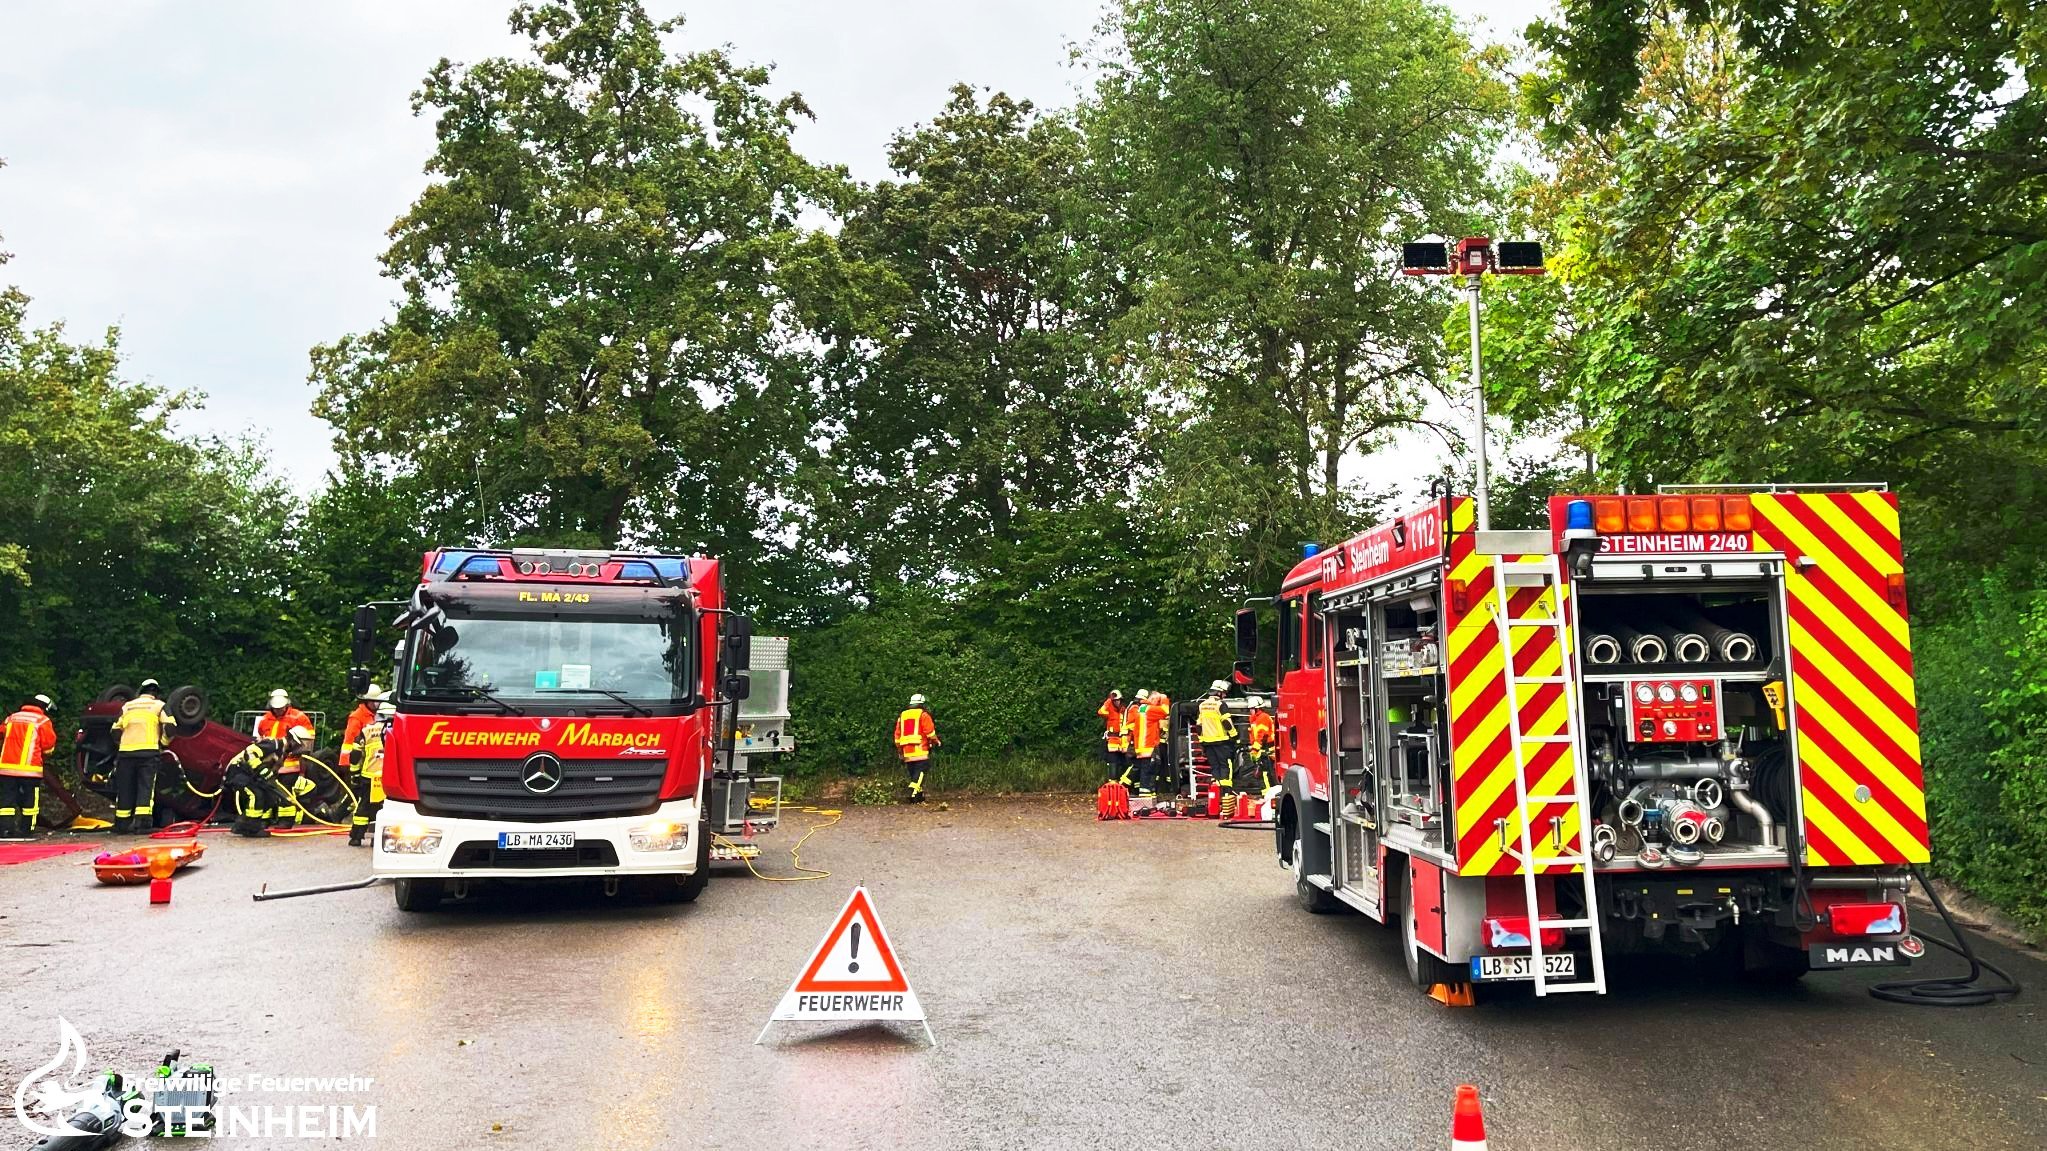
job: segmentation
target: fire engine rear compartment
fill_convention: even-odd
[[[1637,869],[1660,853],[1665,864],[1703,867],[1784,864],[1796,790],[1783,709],[1786,654],[1779,583],[1770,564],[1752,561],[1737,566],[1731,577],[1642,578],[1642,565],[1603,563],[1573,587],[1585,750],[1595,823],[1593,851],[1603,870]]]

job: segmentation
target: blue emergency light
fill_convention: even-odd
[[[1567,504],[1566,531],[1593,531],[1595,526],[1593,505],[1589,500],[1575,499]]]
[[[1321,549],[1321,545],[1316,542],[1303,542],[1301,546],[1303,551],[1303,558],[1313,558],[1318,554]]]

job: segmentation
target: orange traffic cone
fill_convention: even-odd
[[[1475,1086],[1466,1083],[1457,1088],[1455,1100],[1451,1138],[1451,1151],[1487,1151],[1487,1142],[1478,1092]]]

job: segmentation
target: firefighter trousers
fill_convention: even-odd
[[[32,834],[39,809],[40,777],[0,775],[0,838],[25,838]]]
[[[1131,767],[1125,770],[1124,777],[1128,781],[1134,778],[1135,784],[1142,792],[1155,794],[1160,791],[1163,783],[1159,770],[1160,760],[1154,755],[1140,755],[1133,759]]]
[[[157,767],[161,757],[161,752],[125,752],[117,754],[113,773],[115,831],[146,830],[154,825],[153,808]]]
[[[350,787],[355,799],[355,808],[352,816],[348,843],[353,846],[361,846],[385,798],[380,779],[356,773],[349,776]]]
[[[1203,741],[1201,745],[1203,756],[1207,764],[1212,783],[1224,787],[1233,786],[1237,759],[1237,748],[1234,740],[1225,739],[1216,741]]]
[[[924,792],[926,776],[929,765],[929,757],[928,752],[924,758],[914,760],[904,759],[904,767],[908,780],[908,798],[911,803],[923,802],[925,798]]]
[[[1128,780],[1125,776],[1127,772],[1128,753],[1121,749],[1105,749],[1104,755],[1108,778],[1127,784]]]

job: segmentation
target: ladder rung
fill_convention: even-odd
[[[1510,847],[1505,853],[1519,863],[1527,864],[1532,860],[1535,866],[1544,867],[1558,865],[1589,866],[1590,862],[1589,858],[1581,854],[1524,856],[1518,849]]]
[[[1511,676],[1509,681],[1518,686],[1530,684],[1539,685],[1563,685],[1569,682],[1564,676]]]
[[[1567,734],[1560,734],[1556,735],[1519,735],[1517,741],[1526,744],[1555,744],[1572,742],[1574,737]]]
[[[1508,627],[1523,627],[1562,626],[1564,621],[1556,617],[1507,617],[1505,622]]]
[[[1538,926],[1543,929],[1580,929],[1594,926],[1594,920],[1583,918],[1576,919],[1562,919],[1556,920],[1544,919],[1539,921]]]
[[[1560,794],[1531,794],[1523,797],[1523,803],[1549,803],[1580,802],[1580,796],[1575,793],[1564,793]]]
[[[1550,560],[1532,561],[1517,561],[1501,560],[1498,566],[1503,570],[1511,572],[1537,572],[1546,573],[1550,571],[1552,566]]]

